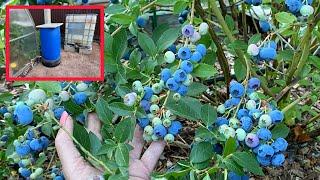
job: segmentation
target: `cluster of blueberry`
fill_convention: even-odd
[[[54,167],[51,168],[51,175],[50,173],[51,178],[53,178],[55,180],[64,180],[65,179],[64,176],[63,172],[58,168],[54,166]]]
[[[293,14],[298,15],[296,16],[301,15],[307,17],[313,14],[314,13],[314,9],[311,5],[313,1],[314,0],[285,0],[285,4],[288,10]]]
[[[63,102],[71,101],[80,106],[82,106],[88,101],[89,87],[92,82],[80,82],[76,84],[74,83],[61,82],[60,85],[63,90],[51,97],[48,97],[45,91],[41,89],[34,89],[29,92],[26,97],[24,97],[11,105],[0,107],[0,116],[9,121],[11,120],[15,123],[22,126],[33,125],[34,123],[35,111],[44,113],[44,118],[49,118],[54,117],[59,120],[65,108],[62,106]],[[23,137],[22,135],[14,141],[15,152],[8,157],[14,160],[13,161],[19,165],[19,172],[22,177],[34,179],[38,177],[42,174],[43,170],[42,168],[35,168],[35,163],[37,156],[45,156],[43,151],[49,146],[49,139],[42,133],[41,128],[30,126]],[[0,146],[6,144],[9,138],[10,131],[8,130],[9,133],[3,132],[3,134],[0,138]],[[82,123],[85,123],[85,116],[83,113],[77,116],[76,115],[76,120]],[[52,177],[54,179],[63,179],[63,175],[60,173],[56,173],[56,176]],[[59,124],[52,127],[55,130],[59,128]]]
[[[219,132],[227,138],[231,137],[236,139],[239,145],[248,146],[256,155],[259,163],[264,166],[272,165],[276,167],[281,166],[285,160],[285,156],[281,153],[286,150],[288,144],[285,139],[282,138],[272,139],[272,134],[270,130],[274,125],[283,121],[284,117],[283,113],[272,105],[265,102],[260,99],[257,92],[260,86],[260,80],[256,78],[249,79],[246,87],[242,84],[235,81],[231,81],[229,90],[231,97],[225,103],[218,106],[217,110],[220,116],[217,119],[215,123],[218,128]]]
[[[271,40],[266,43],[260,46],[263,46],[259,48],[256,44],[251,44],[248,46],[247,53],[251,56],[253,56],[255,60],[260,61],[271,61],[276,59],[277,55],[277,44],[276,42]]]
[[[169,68],[162,69],[160,75],[161,78],[159,82],[152,84],[152,86],[145,86],[138,80],[132,83],[133,92],[129,93],[124,96],[124,105],[130,106],[139,105],[147,114],[147,116],[142,118],[138,118],[138,123],[144,130],[144,139],[147,141],[155,141],[162,138],[168,142],[174,141],[174,136],[178,134],[182,127],[182,124],[176,120],[176,116],[169,110],[165,110],[159,107],[159,105],[161,98],[157,95],[161,94],[164,89],[174,92],[173,98],[178,101],[181,97],[186,95],[188,91],[188,86],[190,86],[193,81],[192,75],[190,74],[193,70],[193,63],[198,63],[206,54],[206,48],[204,44],[199,44],[195,47],[195,51],[192,53],[189,47],[185,46],[179,48],[178,53],[175,46],[175,45],[170,46],[164,55],[164,58],[167,63],[173,63],[178,58],[180,59],[178,67],[173,74]],[[182,35],[186,38],[193,42],[194,39],[200,39],[201,35],[208,33],[208,25],[205,23],[201,23],[199,27],[199,31],[198,33],[192,25],[187,25],[182,28]],[[194,38],[196,33],[197,38]]]
[[[251,5],[258,6],[262,4],[262,0],[245,0],[245,3]]]
[[[15,150],[12,154],[8,156],[8,158],[13,159],[14,163],[17,163],[19,167],[19,172],[22,177],[27,178],[35,179],[43,174],[43,169],[40,167],[35,167],[36,161],[38,156],[40,158],[45,156],[44,152],[41,151],[43,151],[47,148],[50,142],[48,138],[47,137],[43,135],[34,127],[30,127],[26,132],[24,136],[19,136],[18,139],[14,140],[13,144],[15,148]]]

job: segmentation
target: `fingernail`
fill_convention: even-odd
[[[65,123],[68,118],[68,113],[65,111],[64,111],[61,116],[60,121],[60,125],[64,125]]]

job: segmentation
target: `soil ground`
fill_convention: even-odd
[[[100,47],[98,43],[93,43],[93,49],[91,54],[89,55],[81,54],[73,52],[67,52],[63,50],[61,52],[61,64],[55,67],[47,67],[43,65],[40,63],[33,68],[28,74],[26,77],[99,77],[100,75]]]

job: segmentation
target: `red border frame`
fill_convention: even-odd
[[[5,39],[6,51],[5,49],[6,57],[6,80],[9,81],[64,81],[103,81],[104,79],[104,7],[103,5],[99,5],[77,6],[69,6],[47,5],[36,5],[32,6],[16,5],[7,5],[6,8],[5,30],[6,36],[5,34]],[[9,31],[9,15],[10,17],[9,10],[11,9],[99,9],[100,11],[100,76],[98,77],[11,77],[9,76],[10,54]]]

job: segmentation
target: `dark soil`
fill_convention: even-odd
[[[100,47],[98,43],[93,43],[93,47],[92,52],[90,55],[81,54],[73,52],[67,52],[63,50],[61,52],[61,64],[55,67],[47,67],[43,65],[40,63],[33,68],[28,74],[26,77],[100,77]]]

